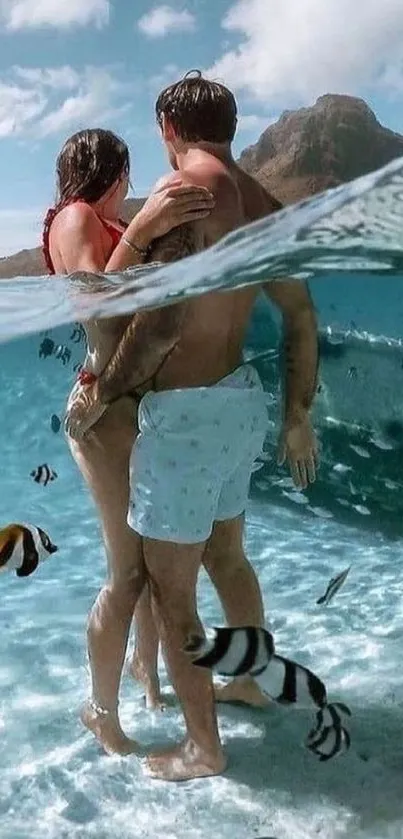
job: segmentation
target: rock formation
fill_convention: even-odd
[[[319,98],[314,106],[293,111],[285,111],[277,122],[266,129],[256,144],[246,149],[241,155],[239,162],[246,171],[252,174],[280,200],[288,204],[348,181],[377,169],[403,154],[403,137],[381,125],[373,112],[363,100],[345,95],[326,95]]]

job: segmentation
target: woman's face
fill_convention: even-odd
[[[128,193],[129,185],[129,174],[122,174],[118,182],[118,190],[119,200],[122,204],[126,197]]]

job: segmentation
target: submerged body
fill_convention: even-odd
[[[144,558],[158,610],[160,630],[169,670],[184,712],[187,728],[186,742],[170,751],[149,757],[147,770],[155,777],[176,780],[218,773],[226,766],[217,731],[211,675],[195,671],[183,651],[185,637],[201,628],[196,613],[195,594],[198,571],[208,552],[208,539],[220,526],[223,536],[220,563],[231,590],[227,617],[232,626],[245,624],[264,625],[264,612],[258,587],[253,598],[244,598],[245,562],[242,543],[244,501],[221,520],[216,504],[211,505],[209,521],[200,526],[197,496],[193,512],[195,529],[168,534],[170,511],[164,532],[151,526],[151,518],[161,520],[161,497],[157,500],[157,484],[166,479],[161,464],[170,460],[170,440],[176,435],[179,447],[183,442],[175,420],[167,427],[158,425],[158,405],[165,396],[169,413],[179,408],[183,397],[192,400],[205,391],[206,403],[225,389],[223,380],[240,369],[245,335],[259,287],[214,293],[154,311],[137,313],[129,325],[117,349],[96,383],[78,393],[67,415],[68,432],[79,440],[98,419],[108,415],[108,405],[152,378],[152,390],[141,402],[138,415],[149,414],[149,428],[142,428],[132,454],[132,505],[129,518],[132,528],[142,536]],[[153,246],[150,258],[163,261],[175,260],[213,245],[232,230],[269,214],[280,206],[255,180],[240,170],[229,154],[221,154],[223,150],[190,145],[175,157],[182,182],[206,186],[215,196],[215,207],[208,218],[170,233]],[[307,415],[315,391],[316,369],[316,322],[307,288],[299,282],[269,283],[264,289],[271,300],[281,307],[286,327],[287,375],[286,405],[286,446],[295,479],[301,486],[315,477],[315,447]],[[183,467],[179,482],[166,483],[166,507],[173,496],[178,510],[179,495],[187,493],[188,464]],[[227,406],[223,413],[223,432],[231,437],[232,408]],[[242,691],[236,681],[223,691],[223,698],[235,700]],[[210,448],[215,431],[213,422],[203,430]],[[203,489],[218,499],[221,489],[207,483]],[[200,453],[195,451],[192,463],[206,467]],[[245,481],[249,482],[253,457],[250,451]],[[243,387],[243,403],[250,404],[249,387]],[[149,509],[142,508],[141,493],[149,498]],[[258,455],[265,434],[261,434],[254,456]],[[246,683],[245,692],[256,690],[256,684]],[[147,456],[141,460],[141,452],[148,439]],[[252,428],[245,426],[243,439],[247,440]],[[229,456],[234,453],[233,437],[230,441]],[[174,184],[178,176],[174,174],[168,180]],[[297,456],[292,460],[294,441]],[[232,539],[233,554],[227,549]],[[253,614],[245,614],[246,605]],[[263,417],[261,405],[258,422]],[[146,487],[147,470],[150,480]]]
[[[72,454],[91,492],[99,513],[108,562],[108,579],[98,596],[90,615],[88,627],[88,645],[93,704],[108,709],[100,724],[91,704],[83,707],[82,720],[96,731],[107,752],[129,753],[138,747],[122,731],[118,715],[118,693],[129,631],[135,607],[146,580],[140,538],[127,526],[126,515],[129,493],[128,465],[136,428],[136,405],[131,398],[124,397],[117,401],[91,438],[77,443],[70,440]],[[96,129],[79,132],[67,141],[58,158],[57,167],[58,205],[49,212],[44,227],[44,254],[51,273],[70,274],[77,271],[94,272],[123,269],[134,262],[131,247],[125,244],[123,234],[132,235],[140,231],[152,238],[165,233],[183,221],[203,217],[211,208],[211,199],[206,190],[182,189],[164,190],[148,199],[135,220],[127,226],[120,219],[127,190],[129,174],[129,154],[126,144],[110,132]],[[105,322],[95,320],[85,324],[88,337],[87,366],[93,370],[101,370],[118,342],[128,322],[128,318],[112,318]],[[156,665],[147,649],[144,656],[145,678],[151,683],[155,676]],[[153,625],[150,607],[143,609],[141,630],[144,638],[150,637],[148,625]]]

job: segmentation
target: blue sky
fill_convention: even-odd
[[[100,125],[118,131],[131,146],[135,194],[145,194],[167,165],[154,120],[154,101],[160,89],[194,67],[230,85],[237,96],[241,116],[235,151],[255,142],[264,128],[284,110],[313,103],[318,96],[329,91],[363,96],[375,110],[381,122],[403,133],[403,0],[321,0],[169,0],[167,4],[142,0],[0,0],[0,256],[36,244],[39,235],[41,214],[54,198],[54,159],[67,136],[79,128]]]

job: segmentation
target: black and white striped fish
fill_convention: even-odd
[[[47,463],[40,465],[34,470],[30,474],[30,475],[36,483],[41,484],[45,486],[50,482],[54,481],[58,476],[56,472],[49,467]]]
[[[328,604],[343,585],[349,573],[351,566],[350,566],[335,577],[331,578],[324,594],[316,601],[317,605],[328,605]]]
[[[310,732],[306,741],[306,747],[320,758],[323,762],[349,749],[350,743],[350,736],[344,727],[342,715],[351,716],[349,709],[340,703],[328,703],[325,685],[312,671],[275,653],[273,637],[266,629],[255,627],[226,628],[207,629],[205,638],[193,636],[185,646],[185,651],[191,654],[196,666],[208,668],[220,675],[232,677],[251,675],[265,694],[277,703],[295,705],[299,708],[317,709],[316,725]]]
[[[18,577],[28,577],[38,568],[39,563],[58,550],[57,546],[53,544],[47,533],[39,527],[30,524],[12,523],[0,529],[0,571],[6,570],[11,571],[15,570]]]

